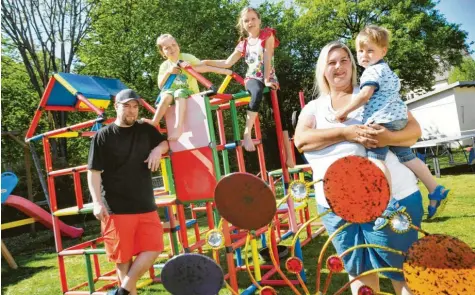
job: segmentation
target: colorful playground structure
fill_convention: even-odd
[[[31,218],[14,221],[6,223],[2,223],[1,230],[4,230],[38,222],[42,224],[49,229],[53,229],[52,215],[39,206],[25,198],[11,194],[18,182],[18,179],[14,173],[8,172],[4,172],[1,176],[1,204],[7,206],[12,207],[22,212]],[[71,238],[76,238],[81,237],[84,231],[83,229],[70,226],[60,221],[59,224],[60,231],[62,235]],[[2,241],[2,254],[12,269],[18,268],[12,256]]]
[[[163,208],[166,217],[163,221],[164,229],[169,237],[169,250],[160,257],[169,258],[181,253],[202,252],[206,242],[205,236],[219,224],[220,217],[213,203],[216,184],[225,175],[230,174],[229,151],[236,150],[238,172],[246,172],[237,114],[237,107],[249,104],[249,95],[247,90],[232,94],[225,93],[227,86],[233,79],[243,86],[243,79],[237,74],[227,75],[219,89],[189,66],[186,70],[208,89],[189,98],[183,134],[178,141],[170,143],[171,151],[162,162],[162,175],[164,182],[164,188],[155,191],[157,208]],[[61,216],[92,213],[92,204],[84,202],[80,174],[87,171],[86,165],[57,170],[53,170],[50,143],[50,138],[69,138],[91,137],[101,125],[111,123],[115,118],[105,118],[105,111],[116,93],[127,87],[118,80],[114,79],[59,73],[51,78],[33,118],[25,139],[29,144],[42,141],[47,176],[46,180],[53,218],[53,224],[62,292],[66,294],[100,294],[118,282],[114,274],[115,270],[102,271],[97,255],[106,254],[101,247],[101,236],[64,249],[59,225]],[[228,250],[225,256],[228,271],[225,277],[234,291],[239,289],[236,271],[246,271],[242,261],[242,249],[246,241],[246,232],[222,220],[221,227],[225,228],[224,245]],[[306,202],[296,204],[290,200],[277,210],[275,218],[280,227],[275,237],[276,242],[291,237],[310,216]],[[47,111],[74,111],[91,112],[95,114],[95,118],[66,127],[35,134],[41,115]],[[65,208],[59,208],[55,189],[55,178],[72,175],[76,196],[76,206]],[[75,255],[84,255],[87,274],[87,281],[78,285],[69,287],[66,257]],[[283,169],[279,172],[283,177],[283,189],[286,190],[290,180],[285,161],[283,149],[282,131],[276,91],[270,91],[276,124],[281,162]],[[260,167],[260,176],[263,181],[269,180],[264,158],[264,148],[262,144],[259,120],[257,118],[255,126],[255,141]],[[258,280],[263,284],[285,285],[282,281],[269,279],[276,271],[272,265],[262,265],[255,259],[253,268],[255,272],[266,271]],[[261,249],[267,247],[268,239],[264,234],[268,227],[264,225],[254,233],[252,251],[256,258],[258,253],[257,239],[261,241]],[[223,112],[230,110],[233,137],[231,141],[226,141]],[[206,212],[208,230],[200,231],[196,217],[198,212]],[[158,263],[150,272],[150,279],[142,283],[160,282],[160,277],[155,275],[155,270],[160,270],[163,265]],[[297,239],[300,247],[310,241],[312,236],[309,224],[307,230],[308,236],[303,240]],[[173,122],[174,116],[173,105],[165,116],[166,122]],[[152,113],[156,110],[141,98],[142,105]],[[255,292],[255,286],[250,286],[245,295]],[[100,287],[95,287],[97,281],[108,281]],[[165,85],[172,83],[173,75]],[[218,130],[214,130],[216,117]],[[301,217],[297,222],[296,213]],[[188,234],[191,227],[192,235]],[[167,131],[159,127],[162,132]]]
[[[275,287],[288,287],[296,294],[310,294],[303,262],[302,247],[323,231],[322,227],[315,228],[314,224],[321,215],[310,217],[307,201],[310,183],[306,183],[303,174],[310,169],[306,165],[287,170],[277,95],[276,91],[270,91],[282,170],[267,172],[259,118],[255,122],[255,139],[260,170],[258,177],[246,172],[236,108],[249,104],[249,93],[244,90],[234,94],[224,93],[232,79],[243,86],[243,79],[235,73],[226,77],[219,88],[189,67],[185,67],[207,90],[192,96],[187,101],[187,110],[183,134],[178,141],[170,143],[170,151],[162,161],[161,170],[164,186],[154,191],[157,208],[165,217],[162,222],[169,239],[168,248],[160,257],[174,263],[157,264],[149,270],[149,278],[141,281],[140,287],[156,282],[163,282],[166,288],[176,288],[175,277],[183,280],[183,276],[173,275],[174,264],[209,265],[213,275],[201,278],[219,290],[223,284],[233,294],[277,294]],[[51,77],[25,138],[29,145],[41,141],[43,147],[46,175],[61,285],[62,294],[103,294],[118,282],[114,269],[104,270],[98,256],[106,253],[102,246],[102,238],[99,233],[97,238],[64,248],[61,233],[60,216],[92,213],[92,204],[84,201],[80,174],[87,171],[86,165],[57,170],[53,169],[50,144],[50,138],[67,138],[71,140],[90,137],[104,124],[112,123],[114,118],[105,118],[105,110],[119,91],[128,87],[116,79],[59,73]],[[367,173],[385,183],[367,160],[351,158],[351,168],[339,162],[324,181],[328,193],[334,197],[329,201],[333,211],[350,222],[365,222],[381,215],[389,200],[389,189],[372,194],[361,194],[361,205],[356,212],[346,210],[345,202],[351,197],[348,188],[342,188],[342,180],[349,180],[340,172],[353,170]],[[94,113],[94,118],[66,127],[35,134],[41,115],[46,111],[78,111]],[[54,179],[65,176],[72,177],[75,190],[76,206],[59,209]],[[322,287],[320,277],[324,254],[331,241],[330,236],[318,258],[317,294],[325,294],[332,274],[342,270],[341,257],[332,256],[326,261],[330,274]],[[84,256],[86,275],[85,281],[70,287],[71,281],[79,281],[67,269],[68,256]],[[390,217],[395,230],[421,230],[412,226],[406,215]],[[463,259],[475,257],[459,240],[440,238],[456,248]],[[289,250],[291,256],[284,263],[286,270],[282,269],[278,244],[287,239],[292,244],[284,248]],[[365,193],[370,184],[356,178],[347,182],[353,190]],[[229,111],[233,136],[231,140],[226,139],[224,113]],[[246,272],[251,279],[251,286],[239,286],[237,271]],[[204,231],[198,226],[197,217],[198,212],[205,212],[207,227]],[[165,117],[169,132],[174,120],[174,106],[171,106]],[[275,181],[280,176],[284,198],[277,200]],[[231,171],[229,153],[235,150],[238,171]],[[270,261],[263,264],[258,255],[267,251]],[[152,113],[156,110],[142,98],[141,104]],[[207,249],[214,260],[207,259],[197,253],[206,253]],[[454,277],[469,276],[473,273],[460,271]],[[367,206],[375,199],[379,201],[379,206]],[[176,289],[176,295],[189,294],[181,289]],[[205,289],[200,294],[209,295],[210,289]],[[337,294],[349,288],[347,283]],[[171,85],[172,75],[165,85]],[[221,276],[219,269],[227,270]],[[168,129],[158,127],[163,133]],[[408,267],[408,273],[416,269]],[[385,271],[402,271],[393,269]]]

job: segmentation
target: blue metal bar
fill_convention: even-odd
[[[225,149],[229,150],[231,149],[235,149],[236,147],[236,143],[229,143],[224,145]]]
[[[167,79],[167,80],[164,85],[162,89],[162,90],[157,97],[154,105],[156,106],[160,102],[161,96],[161,92],[170,88],[174,81],[176,77],[176,74],[171,74]]]

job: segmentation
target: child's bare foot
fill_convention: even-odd
[[[293,168],[295,166],[295,162],[294,161],[291,157],[287,157],[286,162],[287,167],[289,168]]]
[[[255,151],[255,146],[250,135],[246,135],[246,133],[243,137],[243,146],[246,151],[251,152]]]
[[[176,127],[170,134],[168,138],[169,141],[177,141],[182,134],[183,132],[183,126],[179,126],[181,127]]]

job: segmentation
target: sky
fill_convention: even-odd
[[[436,9],[440,11],[445,17],[449,22],[459,24],[461,25],[461,29],[468,33],[467,44],[473,41],[474,44],[470,45],[470,50],[473,51],[472,56],[475,59],[475,0],[440,0],[439,4],[436,5]],[[256,6],[265,1],[259,0],[251,0],[250,2],[251,6]],[[290,4],[293,0],[285,0],[285,2]]]
[[[441,0],[439,4],[435,8],[445,15],[445,17],[449,22],[459,24],[461,25],[461,29],[469,33],[468,34],[467,43],[474,42],[470,47],[471,50],[474,51],[471,55],[475,60],[475,0]]]

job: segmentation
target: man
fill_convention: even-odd
[[[92,140],[89,153],[88,168],[88,183],[93,201],[93,212],[96,218],[100,220],[106,252],[109,260],[115,262],[121,284],[119,289],[107,293],[118,295],[137,295],[136,282],[153,264],[155,260],[163,249],[163,229],[161,225],[154,200],[151,176],[151,171],[156,171],[160,164],[161,155],[167,152],[169,147],[165,139],[152,125],[137,122],[139,107],[139,97],[132,89],[124,89],[117,94],[115,100],[116,120],[111,124],[99,130]],[[136,257],[132,263],[132,256]]]

